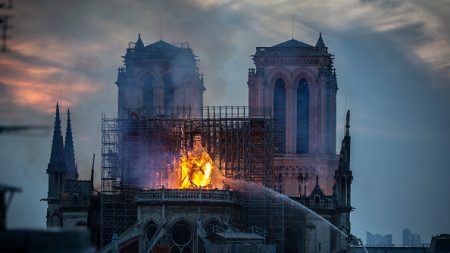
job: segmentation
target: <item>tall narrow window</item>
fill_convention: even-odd
[[[279,134],[279,139],[276,146],[278,152],[283,153],[285,152],[285,142],[286,120],[286,94],[285,83],[282,79],[278,79],[275,84],[274,95],[273,109],[274,113],[274,117],[276,121],[276,127]]]
[[[308,83],[305,79],[301,79],[298,86],[297,93],[297,137],[296,152],[301,154],[305,154],[309,153],[309,90]]]
[[[174,110],[174,104],[175,94],[174,96],[175,90],[174,85],[172,79],[169,75],[166,75],[164,78],[164,104],[165,114],[172,114]]]
[[[146,74],[143,79],[143,106],[146,107],[152,107],[154,106],[153,99],[153,95],[154,79],[152,75],[148,74]]]
[[[335,131],[335,125],[333,128],[333,120],[332,116],[333,112],[335,113],[333,110],[332,98],[333,94],[332,89],[331,87],[327,87],[326,90],[326,99],[325,103],[326,111],[325,109],[326,123],[326,139],[327,151],[330,155],[335,153],[335,143],[333,140],[333,136],[334,136],[333,132]]]

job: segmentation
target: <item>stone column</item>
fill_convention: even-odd
[[[293,87],[292,102],[293,100],[292,107],[293,120],[292,127],[293,131],[292,138],[292,145],[293,153],[296,153],[297,149],[297,137],[298,133],[297,131],[298,115],[297,106],[298,108],[297,101],[298,103],[297,97],[297,93],[298,85],[296,85]]]
[[[326,97],[326,87],[325,80],[323,79],[322,78],[319,84],[320,86],[319,91],[320,89],[320,96],[319,100],[320,106],[319,110],[320,130],[320,136],[319,141],[320,144],[319,149],[319,153],[326,153],[326,134],[327,136],[326,127],[326,108],[327,104]]]
[[[315,153],[318,149],[318,139],[319,135],[318,126],[319,128],[318,114],[319,110],[318,109],[319,105],[318,100],[318,95],[319,91],[318,84],[314,84],[316,85],[310,85],[309,96],[310,94],[309,101],[309,107],[310,105],[309,114],[309,152],[311,153]]]
[[[274,99],[274,85],[270,84],[271,85],[265,85],[264,88],[264,94],[263,92],[264,100],[264,106],[271,108],[272,108],[272,115],[274,115],[273,109]]]
[[[330,109],[331,116],[330,114],[331,120],[331,132],[332,130],[331,138],[330,143],[331,141],[331,154],[336,154],[336,88],[334,87],[330,87],[331,97],[331,111]]]
[[[154,103],[154,106],[158,107],[156,111],[158,112],[156,113],[161,113],[164,107],[164,88],[160,87],[155,87],[153,91],[154,91],[153,96],[154,100],[153,105]]]

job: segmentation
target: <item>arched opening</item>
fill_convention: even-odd
[[[145,229],[146,235],[147,240],[150,241],[152,240],[155,235],[157,231],[158,227],[154,222],[149,222],[146,227]]]
[[[204,223],[205,224],[203,227],[207,232],[208,230],[208,234],[211,235],[218,231],[225,229],[227,229],[226,225],[221,222],[215,218],[212,219]]]
[[[191,240],[192,239],[192,235],[190,227],[186,222],[180,221],[182,222],[178,222],[174,225],[173,226],[171,230],[171,238],[174,244],[181,246],[187,245]]]
[[[274,96],[273,107],[274,117],[276,121],[276,127],[279,134],[279,139],[276,146],[278,152],[283,153],[285,152],[285,148],[286,116],[286,94],[285,83],[283,79],[279,78],[275,83]]]
[[[150,74],[146,73],[148,74],[145,74],[142,80],[143,80],[143,106],[146,107],[154,107],[153,98],[154,81],[155,81],[154,77]]]
[[[50,218],[51,222],[49,223],[53,226],[57,226],[61,227],[62,225],[61,217],[57,214],[52,214]]]
[[[139,240],[138,242],[137,238],[135,238],[131,240],[126,242],[122,245],[120,245],[120,249],[119,252],[123,253],[127,253],[138,252],[139,246]]]
[[[308,82],[304,79],[300,79],[297,90],[297,133],[296,148],[296,152],[301,154],[305,154],[309,153],[309,91]]]
[[[173,245],[170,251],[170,253],[180,253],[180,250],[178,246],[174,245],[174,247]]]
[[[285,252],[296,253],[300,252],[300,237],[299,232],[294,228],[290,227],[285,230],[285,245],[284,250]]]
[[[175,90],[173,80],[171,76],[169,75],[165,75],[164,78],[164,104],[165,114],[171,114],[173,111],[175,103]]]
[[[187,246],[183,248],[182,253],[192,253],[192,251],[191,247]]]

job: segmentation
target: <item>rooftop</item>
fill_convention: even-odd
[[[286,41],[273,46],[270,48],[312,48],[313,46],[297,40],[293,39]]]

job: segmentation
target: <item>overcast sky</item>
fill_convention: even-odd
[[[194,1],[127,1],[121,0],[35,1],[16,0],[14,4],[10,45],[10,52],[0,55],[0,124],[53,124],[54,105],[59,99],[64,110],[71,108],[76,156],[81,177],[88,179],[92,153],[100,154],[101,114],[114,115],[117,106],[116,69],[122,65],[122,58],[129,41],[135,41],[140,32],[145,43],[152,43],[162,39],[169,42],[188,42],[200,59],[199,68],[205,75],[205,105],[247,105],[247,71],[253,64],[250,57],[258,46],[272,46],[291,38],[291,15],[295,15],[294,38],[309,44],[315,44],[320,31],[330,52],[334,54],[338,77],[338,146],[342,138],[345,106],[352,110],[352,168],[354,172],[352,199],[355,210],[351,215],[353,233],[365,239],[365,231],[376,233],[393,233],[395,243],[401,242],[401,230],[407,227],[429,241],[432,234],[450,232],[450,112],[450,3],[446,1],[400,1],[378,0],[302,1],[295,0],[271,1],[198,0]],[[9,227],[45,227],[46,203],[38,201],[46,196],[47,188],[46,170],[50,155],[51,131],[42,135],[0,135],[0,182],[22,187],[23,192],[16,196],[9,211]],[[96,159],[97,185],[99,185],[100,163]]]

